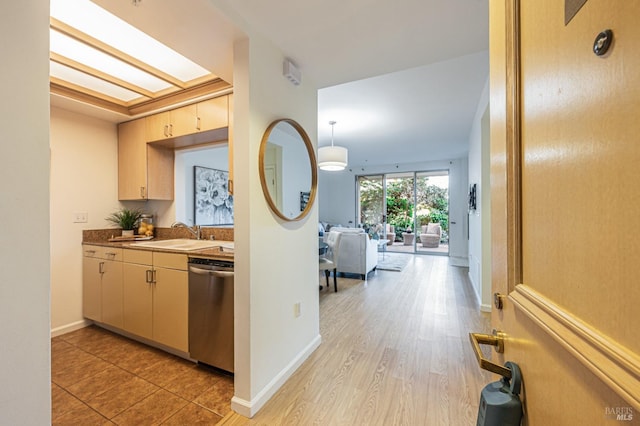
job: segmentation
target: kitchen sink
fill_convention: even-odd
[[[131,246],[145,247],[161,249],[165,249],[183,251],[201,250],[216,247],[227,244],[230,242],[211,240],[178,239],[170,239],[168,240],[145,241],[132,243]]]

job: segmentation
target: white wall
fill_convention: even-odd
[[[258,35],[251,35],[250,39],[236,43],[234,54],[234,120],[235,254],[235,348],[236,354],[235,395],[232,401],[232,409],[251,417],[273,394],[320,343],[317,257],[317,207],[313,208],[305,219],[295,222],[284,222],[271,212],[262,193],[258,169],[259,146],[264,132],[272,120],[291,117],[306,129],[315,148],[317,123],[317,90],[305,77],[301,86],[293,86],[282,74],[283,53]],[[301,302],[301,316],[294,319],[293,308],[295,302]]]
[[[117,198],[117,129],[115,124],[57,108],[52,108],[50,136],[51,152],[51,201],[50,205],[51,219],[51,325],[53,335],[61,334],[85,325],[82,314],[82,251],[81,246],[83,229],[95,229],[112,227],[104,218],[120,207]],[[88,212],[88,223],[73,223],[74,212]]]
[[[0,26],[0,55],[2,62],[0,77],[3,83],[0,87],[0,155],[3,163],[0,172],[0,219],[2,223],[2,242],[0,263],[0,425],[50,425],[51,414],[50,387],[50,311],[49,282],[50,278],[49,215],[49,3],[45,2],[7,2],[1,7],[5,18]]]
[[[488,312],[491,310],[491,271],[490,220],[491,216],[490,207],[490,184],[489,149],[490,145],[489,134],[489,85],[488,79],[479,102],[469,139],[469,184],[475,183],[477,187],[477,210],[469,214],[469,276],[479,301],[481,310]]]
[[[455,264],[462,266],[467,266],[468,252],[467,229],[467,198],[468,167],[466,158],[448,160],[416,162],[400,164],[367,167],[364,171],[359,168],[347,169],[340,172],[319,171],[319,217],[321,221],[346,226],[355,226],[357,222],[357,198],[356,175],[412,171],[449,170],[449,187],[450,255]]]

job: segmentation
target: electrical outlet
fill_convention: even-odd
[[[73,215],[73,222],[76,223],[87,223],[88,221],[88,212],[74,212]]]
[[[301,314],[301,304],[300,302],[296,302],[293,307],[294,315],[296,318],[300,316]]]

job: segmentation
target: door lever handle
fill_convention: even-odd
[[[500,375],[508,379],[511,379],[511,371],[507,368],[494,363],[484,357],[481,351],[480,346],[481,344],[494,346],[497,353],[504,353],[504,333],[499,331],[494,330],[492,335],[477,333],[469,333],[470,340],[477,360],[479,364],[480,368]]]

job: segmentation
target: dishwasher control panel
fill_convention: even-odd
[[[234,268],[234,262],[228,261],[219,260],[203,258],[189,258],[189,264],[204,266],[209,266],[225,268]]]

